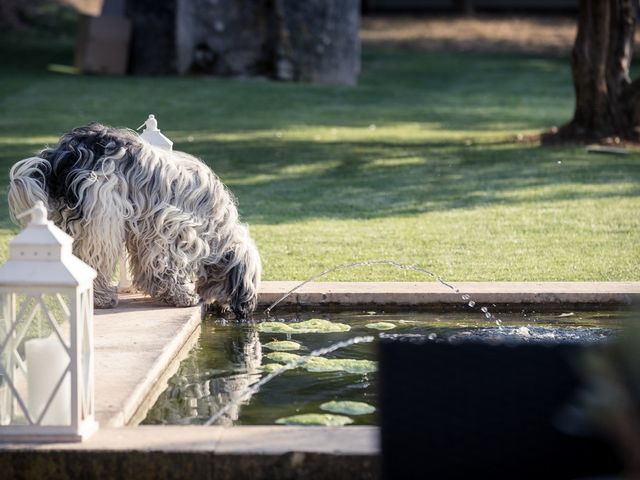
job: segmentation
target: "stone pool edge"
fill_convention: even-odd
[[[0,445],[0,469],[5,479],[22,478],[75,478],[112,479],[117,471],[120,478],[250,478],[255,480],[277,478],[331,478],[337,479],[379,478],[379,435],[377,427],[359,426],[345,428],[325,427],[247,426],[227,427],[171,426],[140,426],[102,429],[83,444]]]
[[[511,308],[542,308],[575,307],[591,308],[595,306],[605,306],[620,307],[640,301],[640,281],[628,281],[624,282],[451,282],[452,289],[438,282],[313,282],[305,285],[279,304],[283,308],[322,307],[335,308],[397,307],[443,309],[465,308],[465,303],[461,298],[463,294],[467,294],[477,303],[483,303]],[[301,282],[292,281],[267,281],[262,284],[260,291],[260,306],[264,308],[281,298],[286,293]]]

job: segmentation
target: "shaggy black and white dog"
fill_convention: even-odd
[[[215,174],[201,160],[182,152],[171,152],[149,145],[132,131],[108,127],[100,124],[91,124],[64,134],[56,146],[44,149],[38,156],[22,160],[13,166],[10,173],[9,203],[12,219],[17,222],[16,215],[29,209],[39,200],[44,202],[54,223],[74,238],[74,253],[99,272],[93,288],[96,307],[114,307],[117,303],[117,291],[112,281],[119,258],[128,251],[134,286],[156,298],[176,306],[192,306],[202,300],[207,303],[218,302],[222,308],[230,308],[238,316],[244,318],[255,309],[261,270],[260,257],[245,225],[240,223],[234,198]]]

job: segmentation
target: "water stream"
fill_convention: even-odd
[[[476,308],[476,303],[468,293],[462,292],[452,284],[446,281],[441,277],[422,267],[410,264],[405,264],[392,260],[369,260],[342,264],[338,265],[314,275],[297,285],[282,296],[265,309],[264,313],[269,317],[273,308],[274,308],[291,295],[303,286],[310,282],[315,281],[329,274],[339,271],[363,266],[384,265],[392,266],[404,270],[408,270],[418,272],[434,279],[441,284],[457,294],[460,294],[461,298],[470,308]],[[502,321],[491,313],[486,305],[479,308],[487,320],[494,320],[497,326],[502,329]]]

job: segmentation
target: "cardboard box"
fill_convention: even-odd
[[[61,0],[61,3],[68,5],[72,7],[77,11],[82,14],[88,15],[97,16],[101,13],[103,8],[104,0]]]
[[[76,44],[75,61],[76,66],[84,73],[89,73],[123,75],[127,73],[128,66],[132,27],[129,19],[119,16],[105,16],[96,17],[88,16],[81,16]]]

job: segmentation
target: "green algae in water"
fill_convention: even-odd
[[[300,358],[300,355],[295,354],[286,352],[273,352],[264,356],[268,359],[274,362],[283,363],[288,363],[296,360]]]
[[[334,413],[350,415],[362,415],[374,413],[376,408],[368,403],[355,401],[329,401],[320,405],[320,409]]]
[[[275,421],[276,424],[289,425],[310,425],[333,426],[343,426],[354,422],[351,418],[341,415],[312,413],[314,414],[303,414],[280,418]]]
[[[321,319],[311,319],[309,320],[295,323],[273,322],[262,322],[257,325],[258,331],[262,333],[284,333],[297,334],[320,333],[331,333],[346,332],[352,329],[348,324],[336,323]]]
[[[357,374],[364,374],[374,372],[377,370],[377,362],[366,360],[344,359],[329,359],[321,357],[312,357],[304,362],[303,367],[310,372],[331,372],[340,371]]]
[[[388,330],[396,328],[396,327],[393,323],[387,322],[377,322],[373,323],[369,323],[364,326],[367,328],[377,330]]]
[[[311,357],[306,359],[300,366],[310,372],[337,372],[339,371],[356,374],[365,374],[377,371],[377,363],[369,360],[342,359],[338,359],[319,357]],[[303,357],[299,355],[287,352],[272,352],[264,356],[269,360],[283,364],[295,361]]]
[[[272,373],[272,372],[280,369],[284,365],[277,363],[270,363],[266,364],[263,364],[261,368],[264,372],[268,373]]]
[[[299,350],[301,346],[299,343],[291,341],[272,341],[261,345],[265,348],[276,351],[294,351]]]

